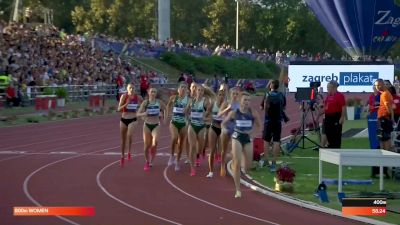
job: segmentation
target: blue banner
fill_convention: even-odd
[[[354,58],[367,55],[374,56],[384,55],[393,45],[399,39],[400,33],[400,7],[396,4],[394,0],[306,0],[307,4],[312,10],[320,22],[341,47],[350,55]]]

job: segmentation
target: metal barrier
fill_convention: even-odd
[[[49,94],[44,92],[44,90],[49,88],[52,89],[61,88],[65,88],[68,93],[67,99],[70,101],[85,101],[89,99],[90,94],[97,93],[105,93],[107,98],[115,97],[117,92],[116,85],[67,85],[63,86],[56,87],[42,86],[28,86],[23,94],[28,100],[34,100],[38,95]]]
[[[104,93],[105,99],[116,99],[117,94],[118,90],[117,91],[116,85],[67,85],[65,86],[54,87],[42,86],[28,86],[22,94],[22,98],[27,102],[33,104],[36,97],[45,94],[44,91],[47,88],[54,88],[54,90],[57,88],[64,88],[68,91],[68,95],[67,100],[72,102],[83,101],[88,101],[90,96],[94,94]],[[176,88],[177,84],[175,83],[170,83],[168,84],[151,84],[152,87],[169,89]],[[135,89],[139,91],[139,85],[137,85]]]

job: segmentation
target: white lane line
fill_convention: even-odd
[[[4,159],[0,159],[0,162],[2,162],[18,158],[20,158],[24,157],[28,155],[37,154],[50,154],[48,153],[44,153],[44,151],[40,151],[38,152],[26,154],[22,154],[5,158]],[[73,147],[75,147],[92,143],[96,143],[100,141],[98,140],[94,141],[93,141],[81,143],[73,145],[64,146],[56,149],[56,150],[67,149]],[[167,135],[159,137],[159,140],[169,137],[169,135]],[[140,142],[136,142],[132,143],[132,145],[139,144],[139,143],[143,143],[143,141],[138,141]],[[115,139],[113,138],[109,138],[111,139],[107,139],[107,141],[110,140]],[[84,153],[79,153],[82,154],[86,154]],[[102,141],[104,141],[103,139]]]
[[[100,141],[96,140],[93,140],[95,141],[92,141],[81,143],[70,145],[65,145],[62,147],[57,148],[53,151],[58,150],[67,149],[72,147],[76,147],[79,146],[93,143],[97,143]],[[13,160],[11,159],[26,157],[24,156],[32,154],[31,152],[30,154],[23,155],[25,154],[10,157],[6,158],[0,160],[0,162],[3,162],[9,160]],[[34,152],[37,153],[43,153],[48,150],[43,150],[45,151]],[[112,140],[112,138],[108,139],[106,140]],[[48,154],[50,153],[46,153],[44,154]]]
[[[86,154],[78,155],[69,157],[64,159],[58,160],[47,164],[37,169],[28,175],[25,179],[23,183],[23,190],[25,194],[30,201],[36,205],[41,207],[42,205],[32,197],[30,193],[28,188],[30,179],[37,173],[42,170],[58,163],[72,159],[84,156],[84,155],[88,155],[89,153]],[[77,223],[71,220],[61,216],[55,216],[58,218],[70,224],[77,225],[79,225],[79,223]],[[107,150],[118,148],[120,146],[114,146],[116,147],[108,148],[91,152],[90,153],[95,153]]]
[[[57,139],[52,139],[44,141],[42,141],[26,144],[13,146],[8,148],[2,150],[9,150],[17,148],[26,147],[34,145],[36,145],[45,143],[58,142],[73,139],[81,137],[84,137],[91,136],[91,134],[86,134],[88,135],[81,135],[73,136]]]
[[[217,205],[200,198],[193,195],[187,192],[186,192],[177,186],[168,178],[167,174],[168,166],[164,169],[164,179],[174,188],[185,195],[186,195],[194,199],[204,203],[206,204],[217,208],[228,212],[242,216],[259,221],[263,222],[268,224],[279,225],[278,223],[274,223],[274,222],[256,217],[246,214],[236,211]]]
[[[66,151],[62,151],[58,152],[57,151],[53,152],[50,152],[50,154],[79,154],[76,152]]]
[[[10,126],[6,126],[3,128],[21,128],[21,126],[26,126],[22,128],[28,128],[23,131],[22,135],[26,135],[30,133],[35,130],[30,130],[28,129],[33,127],[32,126],[38,125],[42,125],[41,127],[37,127],[36,129],[41,131],[41,134],[36,136],[36,138],[49,136],[47,135],[49,134],[43,134],[43,132],[51,132],[51,130],[59,131],[61,129],[70,129],[81,126],[86,125],[86,127],[88,127],[87,125],[92,125],[94,121],[94,120],[90,121],[86,120],[79,123],[72,124],[61,124],[64,121],[67,122],[69,120],[60,121],[46,121],[45,123],[37,124],[25,124]],[[11,134],[6,134],[3,136],[8,138],[8,140],[14,140],[10,138],[16,137],[15,133],[21,134],[22,133],[18,131],[13,130]],[[88,133],[92,133],[88,131],[100,129],[97,126],[96,128],[92,128],[86,129]],[[51,126],[54,125],[49,123],[56,123],[59,122],[61,125],[59,126]],[[81,119],[88,119],[86,118],[72,118],[70,120]],[[103,120],[102,122],[108,122]],[[18,140],[18,138],[15,139]]]
[[[102,153],[105,155],[121,155],[121,152],[104,152],[106,153]]]
[[[0,151],[0,154],[22,154],[26,153],[26,151]]]
[[[103,185],[101,181],[101,176],[103,172],[113,165],[119,162],[119,160],[109,164],[104,167],[97,173],[96,180],[98,186],[107,196],[125,206],[132,209],[147,215],[161,220],[169,223],[177,225],[181,225],[179,222],[173,221],[163,217],[159,216],[147,211],[143,210],[132,205],[116,197],[109,192],[107,190]],[[158,150],[170,147],[168,146],[168,147],[161,148]]]

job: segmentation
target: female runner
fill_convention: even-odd
[[[180,159],[183,147],[186,141],[187,129],[187,124],[186,120],[187,108],[189,102],[189,98],[186,93],[187,89],[187,86],[185,82],[181,82],[178,88],[178,94],[171,96],[167,105],[166,116],[168,119],[171,112],[172,116],[171,122],[169,127],[172,138],[171,147],[171,155],[168,162],[168,166],[175,164],[175,171],[178,171],[180,168],[178,163]],[[177,146],[178,150],[177,159],[174,154]]]
[[[215,100],[212,105],[212,111],[211,109],[212,117],[211,128],[209,129],[208,134],[208,146],[210,150],[209,161],[208,159],[209,165],[209,172],[207,176],[208,178],[212,178],[214,174],[213,175],[214,167],[214,161],[217,150],[217,145],[218,143],[218,147],[220,147],[220,143],[219,145],[218,142],[221,132],[221,123],[223,120],[222,116],[218,116],[220,109],[220,108],[224,102],[225,98],[225,94],[223,90],[220,90]],[[217,159],[218,161],[218,156]]]
[[[221,166],[220,173],[221,177],[226,175],[225,162],[226,155],[228,147],[229,141],[233,132],[234,127],[234,123],[229,121],[224,125],[226,126],[222,126],[221,141]],[[218,115],[223,117],[227,115],[228,113],[237,109],[239,109],[240,105],[239,99],[240,95],[240,89],[236,87],[230,90],[230,101],[225,101],[220,108],[220,113],[219,111]]]
[[[190,147],[189,158],[191,162],[190,165],[191,167],[190,176],[196,176],[195,165],[196,167],[195,160],[198,153],[204,148],[205,134],[206,129],[205,128],[205,118],[209,115],[210,111],[210,104],[208,99],[204,95],[204,87],[200,85],[197,85],[196,90],[196,97],[192,98],[189,105],[191,110],[190,117],[190,125],[188,128],[188,139]]]
[[[261,127],[259,115],[258,115],[257,111],[250,109],[250,97],[248,93],[242,93],[240,104],[240,108],[234,111],[231,111],[225,119],[224,118],[223,125],[230,121],[234,122],[234,132],[232,135],[232,156],[233,158],[232,163],[233,177],[235,185],[236,190],[235,194],[235,198],[241,198],[240,181],[240,170],[242,158],[244,158],[244,167],[245,171],[251,167],[253,156],[253,150],[252,137],[254,137],[255,131],[258,131]]]
[[[131,158],[132,150],[132,135],[135,127],[137,123],[137,118],[136,113],[139,105],[142,101],[142,97],[135,93],[135,89],[134,84],[131,83],[127,85],[127,93],[122,95],[119,102],[118,111],[122,111],[120,122],[121,146],[121,155],[120,164],[122,168],[124,166],[125,158],[125,151],[126,143],[128,140],[128,160],[132,159]]]
[[[147,171],[152,167],[153,163],[156,153],[156,149],[158,141],[159,130],[160,118],[160,112],[165,113],[165,104],[157,98],[156,100],[157,92],[157,88],[150,88],[148,91],[149,100],[144,100],[140,107],[139,111],[137,115],[145,117],[143,127],[144,152],[145,158],[145,163],[144,170]]]

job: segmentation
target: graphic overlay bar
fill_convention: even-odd
[[[94,207],[47,207],[43,206],[41,207],[13,207],[13,215],[16,216],[93,216],[95,215],[95,211]]]
[[[385,216],[386,214],[386,207],[342,207],[342,214],[346,216]]]
[[[342,201],[342,214],[348,216],[385,216],[386,214],[386,199],[384,198],[344,198]]]

